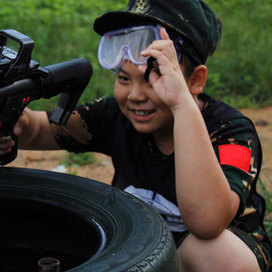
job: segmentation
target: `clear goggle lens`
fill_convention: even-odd
[[[145,26],[130,27],[109,32],[103,35],[101,39],[98,52],[98,56],[100,64],[106,69],[112,70],[116,70],[121,67],[123,59],[129,59],[133,64],[139,65],[146,64],[147,58],[141,56],[141,52],[149,46],[154,40],[160,40],[159,28],[152,25],[143,25]]]

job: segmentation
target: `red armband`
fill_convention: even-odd
[[[221,145],[218,147],[219,151],[219,156],[220,164],[225,165],[230,165],[238,168],[246,172],[249,172],[250,166],[251,153],[252,153],[251,149],[248,148],[240,145],[232,144],[223,144],[225,145]]]

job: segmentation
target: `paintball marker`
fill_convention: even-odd
[[[27,36],[13,29],[8,29],[4,30],[0,30],[0,137],[5,136],[12,136],[16,144],[10,153],[0,156],[0,165],[4,165],[14,160],[17,156],[17,138],[13,134],[13,128],[24,109],[30,102],[42,98],[50,98],[61,93],[60,99],[56,108],[50,116],[50,121],[61,125],[65,123],[73,110],[90,79],[92,74],[92,67],[88,60],[81,58],[63,62],[43,67],[39,67],[39,63],[31,59],[32,50],[34,46],[34,41]],[[8,46],[9,43],[15,43],[19,49],[15,50]]]

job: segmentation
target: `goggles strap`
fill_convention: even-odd
[[[151,58],[150,56],[147,60],[147,66],[144,76],[145,81],[148,82],[149,80],[149,76],[152,69],[154,69],[155,73],[156,72],[159,76],[160,74],[159,68],[154,65],[156,61],[156,59],[155,58],[151,56]],[[158,63],[157,65],[158,66]]]
[[[157,60],[155,58],[151,56],[151,57],[148,58],[147,62],[147,66],[144,76],[145,81],[148,82],[149,80],[149,76],[152,69],[154,67],[153,62],[153,61]]]

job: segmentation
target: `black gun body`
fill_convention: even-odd
[[[92,67],[88,60],[82,58],[60,63],[42,68],[40,75],[30,79],[25,79],[17,81],[10,85],[0,88],[0,136],[5,136],[12,135],[12,128],[27,105],[32,101],[42,98],[50,98],[59,94],[62,94],[56,110],[59,114],[52,114],[56,117],[52,121],[58,124],[64,124],[66,121],[88,83],[92,74]]]
[[[16,144],[14,148],[12,148],[12,152],[0,157],[0,165],[4,165],[15,159],[17,155],[17,139],[13,134],[13,128],[24,109],[30,102],[42,98],[50,98],[61,93],[61,97],[57,106],[50,118],[50,121],[60,125],[65,124],[82,93],[86,87],[92,75],[92,67],[89,61],[83,58],[75,59],[44,67],[39,67],[39,63],[31,59],[31,55],[34,45],[34,41],[29,37],[13,29],[0,30],[0,137],[5,136],[12,136]],[[10,39],[20,45],[18,52],[12,49],[7,46],[8,39]]]
[[[10,85],[0,88],[0,137],[5,136],[12,136],[16,144],[11,153],[5,155],[0,157],[0,165],[7,164],[16,158],[17,154],[17,140],[13,133],[13,128],[24,109],[30,102],[42,98],[50,98],[61,93],[61,96],[58,104],[51,117],[51,121],[57,124],[65,124],[82,93],[88,84],[92,74],[92,67],[89,61],[83,58],[81,58],[43,67],[45,68],[39,68],[40,72],[36,74],[33,78],[24,79],[17,81]]]

